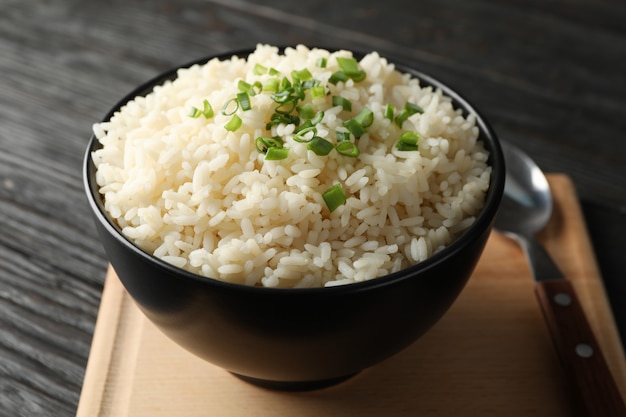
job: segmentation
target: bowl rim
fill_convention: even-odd
[[[461,109],[464,115],[471,114],[476,115],[476,124],[480,131],[478,140],[482,140],[489,152],[489,164],[492,169],[489,186],[483,207],[473,223],[459,236],[442,250],[432,255],[427,259],[396,272],[360,282],[328,287],[296,288],[282,288],[255,286],[227,282],[216,278],[200,275],[168,263],[141,248],[130,239],[124,235],[119,227],[110,217],[104,208],[102,196],[95,181],[95,166],[91,157],[92,152],[102,147],[92,131],[84,156],[82,167],[83,185],[92,213],[97,221],[110,235],[145,261],[169,272],[173,279],[189,281],[205,286],[214,286],[224,289],[262,294],[334,294],[353,293],[372,290],[395,282],[413,279],[417,275],[434,268],[472,243],[479,236],[492,226],[496,214],[504,191],[505,175],[505,162],[501,145],[498,137],[488,121],[476,107],[455,88],[444,82],[412,66],[398,60],[385,57],[382,53],[377,52],[398,70],[419,79],[421,86],[431,86],[440,90],[451,99],[455,109]],[[138,96],[148,94],[157,86],[176,77],[178,71],[196,65],[201,65],[212,59],[224,60],[233,57],[246,57],[256,49],[252,47],[213,54],[173,67],[154,76],[124,95],[105,115],[100,122],[108,121],[124,105]],[[368,52],[339,47],[306,46],[311,49],[325,49],[332,52],[342,50],[348,50],[358,59],[375,50]],[[281,53],[287,48],[292,48],[296,45],[278,46]]]

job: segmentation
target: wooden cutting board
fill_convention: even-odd
[[[513,242],[493,232],[481,260],[463,293],[442,320],[424,336],[405,351],[341,384],[324,390],[298,393],[275,392],[249,385],[221,369],[193,356],[169,340],[147,321],[128,296],[112,270],[108,272],[77,415],[81,417],[135,417],[260,416],[264,417],[431,416],[570,416],[573,412],[565,379],[535,298],[530,271],[520,248]],[[548,177],[556,198],[554,216],[541,238],[565,274],[575,283],[583,305],[620,387],[622,396],[626,396],[626,362],[572,183],[566,175],[554,174]]]

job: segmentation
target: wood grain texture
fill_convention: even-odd
[[[626,3],[618,0],[574,0],[566,1],[512,0],[497,3],[480,0],[449,0],[399,1],[392,7],[373,0],[328,1],[160,0],[153,1],[37,0],[1,0],[0,5],[0,416],[70,416],[75,414],[108,261],[97,239],[82,189],[81,164],[92,123],[99,120],[126,92],[162,71],[203,56],[253,46],[258,42],[277,44],[316,44],[377,51],[431,73],[461,91],[487,116],[501,137],[525,149],[547,171],[568,173],[576,184],[606,287],[620,329],[626,333],[626,259],[622,254],[626,241],[626,148],[622,145],[626,122],[622,112],[626,105],[626,26]]]
[[[439,323],[408,349],[346,382],[325,390],[297,393],[276,392],[255,387],[190,354],[168,339],[146,319],[127,294],[113,270],[109,271],[77,417],[130,416],[137,417],[194,416],[201,414],[223,417],[244,415],[269,417],[298,416],[415,416],[489,415],[569,417],[577,407],[574,394],[569,389],[570,377],[560,365],[533,291],[532,277],[523,253],[515,243],[494,233],[469,283],[457,301]],[[596,348],[603,349],[617,385],[616,400],[626,393],[626,362],[594,259],[572,185],[567,177],[552,174],[550,182],[557,195],[556,213],[542,238],[560,264],[567,260],[564,271],[580,296],[580,306],[589,317],[589,323],[598,336]],[[613,416],[608,410],[619,410],[614,403],[599,405],[594,415]]]

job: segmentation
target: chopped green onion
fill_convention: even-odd
[[[332,143],[325,139],[318,136],[314,136],[307,146],[307,149],[313,151],[316,155],[320,156],[324,156],[329,154],[334,147]]]
[[[295,135],[294,134],[293,140],[300,143],[306,143],[311,141],[313,137],[315,137],[317,130],[314,126],[311,125],[298,130]],[[307,138],[306,135],[312,132],[312,136]],[[306,123],[302,125],[304,126]]]
[[[274,110],[274,112],[283,115],[287,115],[291,113],[296,107],[297,105],[297,101],[295,100],[291,100],[280,103]]]
[[[326,90],[324,86],[315,86],[310,89],[311,95],[312,98],[316,98],[323,97],[326,95]]]
[[[352,111],[352,102],[349,100],[341,96],[332,96],[332,105],[335,106],[341,106],[343,110],[348,111]]]
[[[251,96],[253,96],[259,93],[263,90],[263,87],[260,81],[256,81],[254,84],[250,84],[246,82],[243,80],[239,80],[238,85],[238,87],[239,91],[246,92]]]
[[[316,79],[310,79],[301,83],[302,88],[305,89],[311,89],[320,85],[320,80]]]
[[[389,104],[387,104],[385,110],[385,118],[390,120],[392,121],[394,120],[395,108],[393,105]]]
[[[300,120],[298,116],[287,114],[285,115],[277,113],[274,113],[271,118],[270,122],[266,123],[266,130],[270,130],[272,126],[281,124],[293,124],[297,126],[300,124]]]
[[[281,81],[281,89],[285,89],[286,90],[292,87],[292,84],[287,77],[283,77]]]
[[[311,120],[312,125],[316,125],[322,121],[324,117],[325,114],[324,111],[320,111],[315,114],[315,115]]]
[[[241,109],[244,111],[250,110],[252,107],[250,100],[250,97],[248,93],[249,92],[243,91],[237,94],[237,100]]]
[[[292,71],[292,78],[293,80],[304,81],[310,80],[312,77],[312,75],[308,69],[305,68],[301,70],[296,70]]]
[[[242,124],[242,122],[241,118],[236,115],[233,115],[231,119],[228,121],[224,127],[227,130],[233,132],[240,128]]]
[[[358,63],[356,59],[352,58],[337,57],[337,62],[343,72],[350,78],[357,82],[364,80],[367,77],[364,71],[360,69]]]
[[[278,71],[278,70],[274,68],[270,68],[269,71],[269,75],[275,76],[280,75],[281,75],[280,71]]]
[[[277,92],[279,87],[280,82],[279,79],[275,78],[271,78],[271,79],[266,80],[264,84],[262,86],[262,90],[264,91]]]
[[[339,57],[336,58],[336,59],[339,66],[347,75],[350,75],[358,73],[360,71],[357,60],[353,58]]]
[[[294,100],[304,100],[306,95],[305,90],[303,86],[303,84],[298,82],[299,83],[294,83],[292,90]]]
[[[366,133],[366,131],[364,127],[357,120],[353,118],[354,119],[349,119],[345,121],[344,120],[343,126],[347,128],[354,137],[358,139],[359,138],[364,134]]]
[[[343,71],[337,71],[330,76],[328,81],[333,84],[336,85],[339,81],[344,82],[348,80],[349,78],[345,72]]]
[[[358,82],[365,80],[366,76],[366,74],[364,71],[360,70],[357,74],[351,75],[350,76],[350,77],[353,81]]]
[[[344,192],[340,184],[336,184],[327,190],[321,195],[330,211],[332,212],[340,206],[345,203],[346,197]]]
[[[321,57],[317,59],[316,63],[317,67],[322,68],[326,68],[327,64],[327,60],[325,57]]]
[[[284,103],[284,102],[293,100],[293,97],[290,90],[287,88],[283,88],[274,93],[269,96],[273,99],[272,100],[278,103]]]
[[[359,150],[356,145],[348,140],[344,141],[342,141],[337,144],[336,147],[337,152],[342,155],[352,157],[356,157],[360,154]]]
[[[208,100],[205,99],[203,102],[203,109],[201,110],[193,106],[188,114],[188,116],[193,118],[197,118],[201,115],[202,115],[207,119],[208,119],[214,116],[214,112],[213,109]]]
[[[283,143],[280,137],[257,137],[255,140],[255,146],[258,152],[262,153],[266,153],[270,148],[283,148]]]
[[[203,102],[203,109],[202,113],[204,116],[204,117],[208,119],[214,116],[214,111],[211,105],[208,100],[205,99]]]
[[[188,117],[194,118],[198,118],[202,113],[202,111],[194,106],[192,106],[188,114],[187,113]]]
[[[222,114],[228,116],[235,114],[238,109],[239,109],[239,103],[236,97],[229,100],[225,103],[224,104],[221,111]]]
[[[312,120],[305,120],[300,126],[295,129],[295,133],[299,133],[304,130],[306,129],[313,128],[314,124],[313,126]]]
[[[348,132],[336,130],[336,139],[338,143],[351,140],[350,139],[350,132]]]
[[[256,63],[253,69],[253,73],[256,75],[262,75],[267,73],[268,69],[264,66],[260,64]]]
[[[398,114],[395,119],[395,122],[401,129],[403,124],[408,118],[414,114],[419,113],[423,113],[423,109],[419,106],[415,104],[411,103],[407,101],[403,109]]]
[[[399,140],[396,145],[396,149],[403,151],[415,151],[419,148],[417,144],[420,137],[418,133],[413,131],[406,131],[401,135]]]
[[[237,86],[239,91],[249,91],[252,87],[252,85],[243,80],[239,80]]]
[[[267,151],[265,158],[267,160],[279,160],[286,159],[288,155],[289,148],[270,147]]]
[[[369,108],[365,107],[353,118],[360,123],[362,127],[366,128],[370,126],[373,122],[374,117],[372,112]]]
[[[418,105],[407,101],[405,104],[405,109],[410,112],[411,115],[416,113],[420,113],[420,114],[424,112],[424,110]]]
[[[305,104],[307,105],[297,107],[296,109],[301,118],[306,119],[311,119],[314,117],[316,113],[311,104]]]

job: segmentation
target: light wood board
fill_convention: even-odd
[[[126,293],[112,270],[108,273],[77,416],[81,417],[250,416],[275,417],[420,416],[570,416],[573,408],[564,376],[534,295],[530,271],[519,246],[494,232],[481,259],[464,292],[440,322],[412,346],[390,359],[363,372],[347,382],[324,390],[298,393],[273,392],[247,384],[221,369],[191,355],[161,334],[140,312]],[[573,281],[622,393],[626,396],[626,362],[573,186],[568,177],[553,173],[549,178],[556,200],[553,218],[541,238],[567,277]]]

